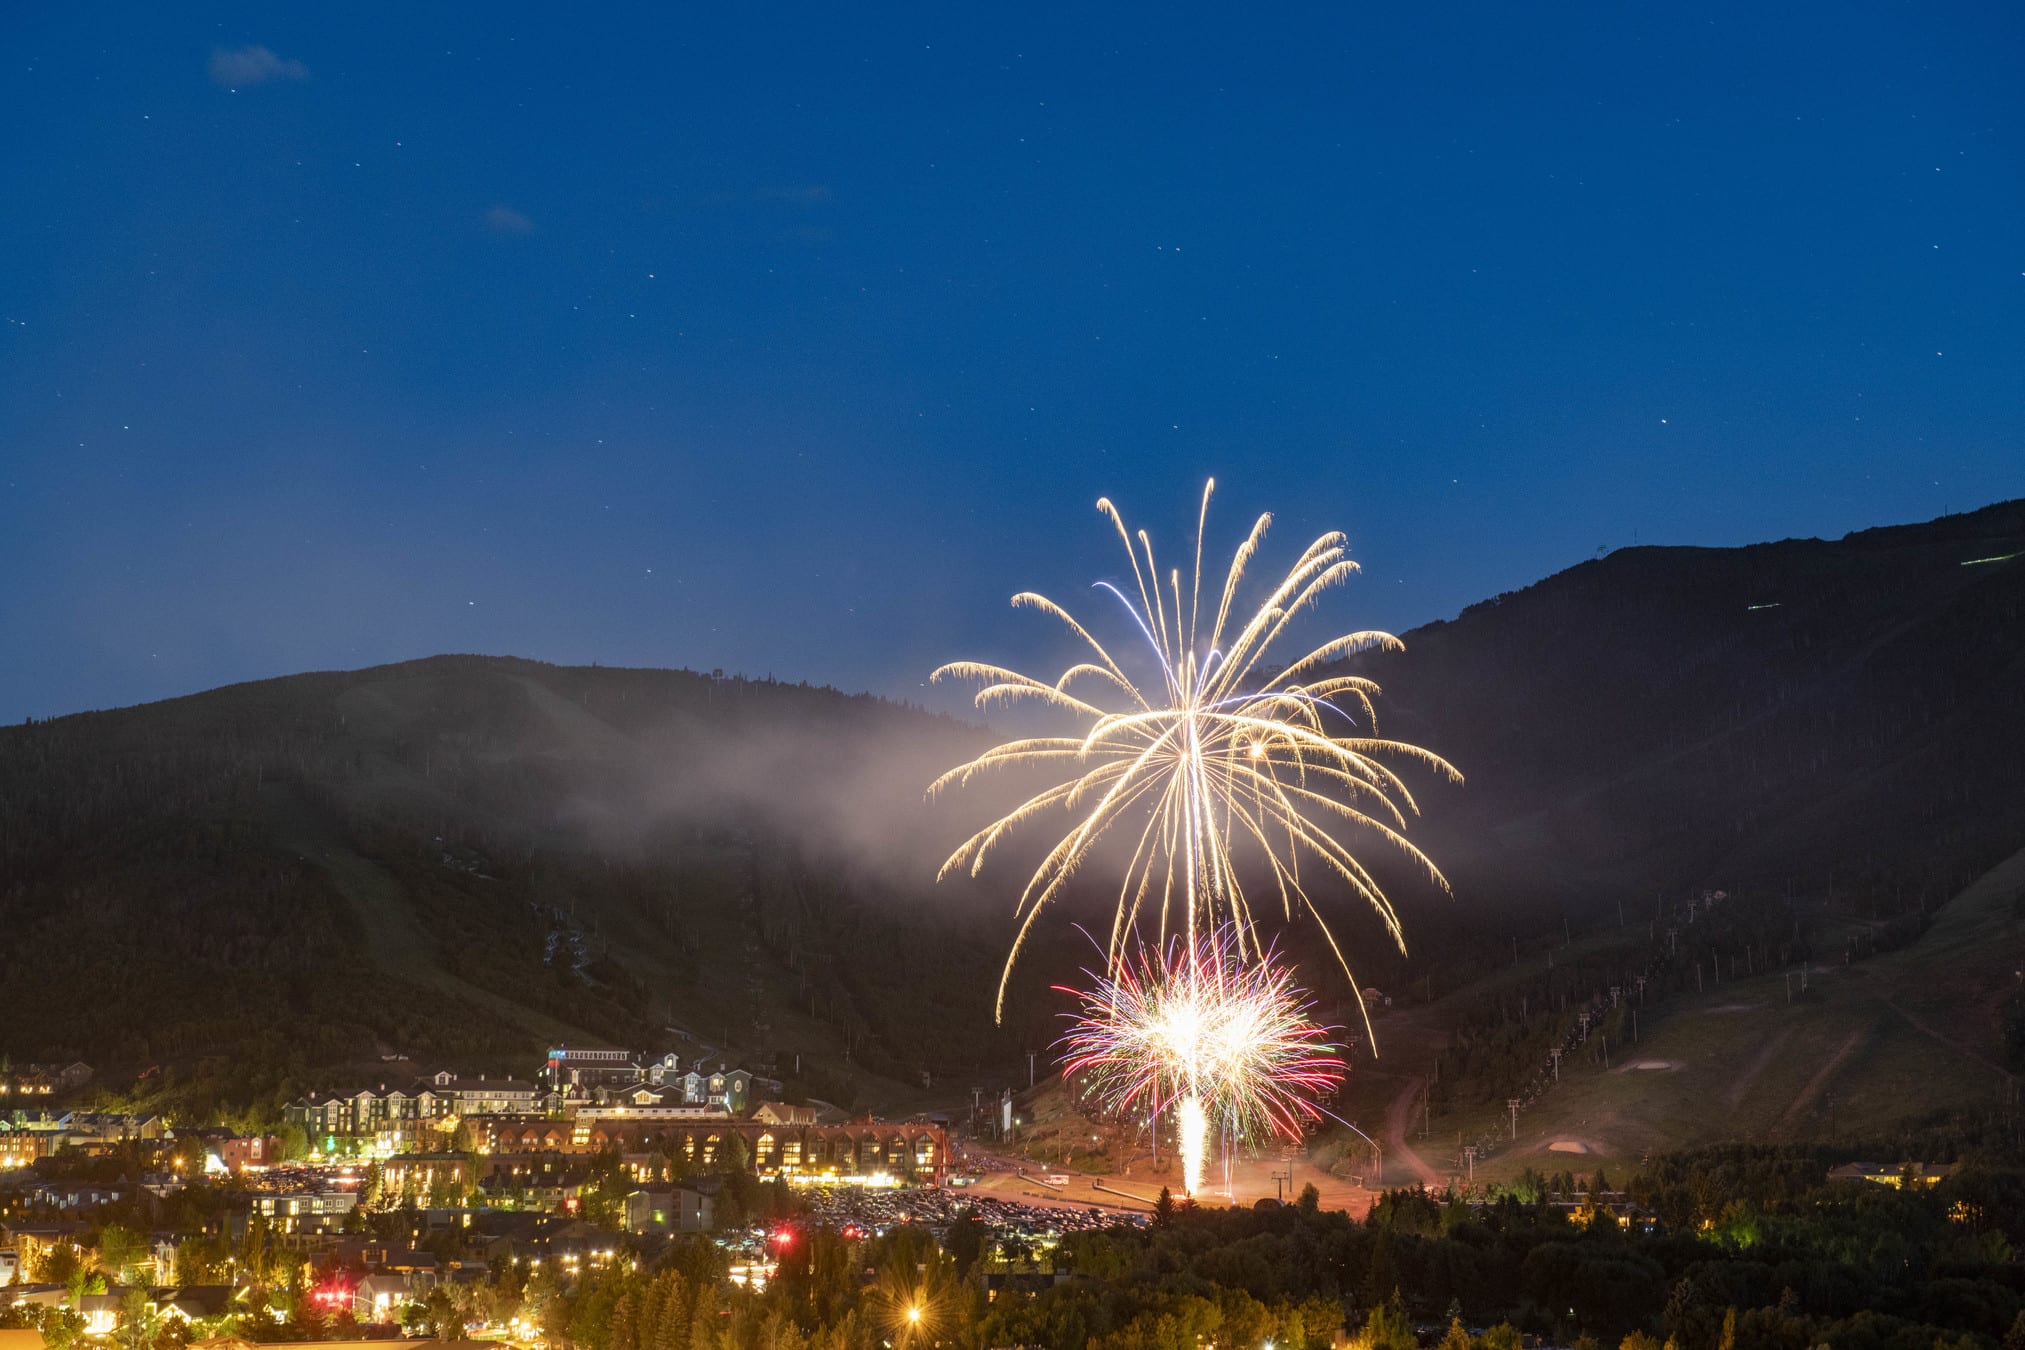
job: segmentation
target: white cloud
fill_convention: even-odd
[[[486,228],[496,233],[509,234],[529,234],[535,229],[534,224],[525,214],[504,205],[495,205],[485,212],[483,219]]]
[[[309,78],[309,71],[302,62],[281,57],[268,47],[261,45],[250,45],[242,48],[214,50],[209,63],[209,76],[217,84],[229,89],[279,81],[301,81]]]

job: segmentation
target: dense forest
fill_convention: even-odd
[[[912,1224],[865,1242],[804,1228],[781,1248],[778,1276],[760,1295],[730,1295],[693,1252],[675,1252],[658,1271],[619,1272],[546,1305],[552,1339],[590,1350],[692,1345],[855,1346],[908,1341],[905,1309],[924,1310],[920,1343],[1139,1350],[1206,1345],[1326,1346],[1347,1325],[1362,1350],[1517,1350],[1523,1333],[1582,1350],[1801,1350],[1826,1343],[1847,1350],[2012,1350],[2025,1340],[2025,1290],[2015,1244],[2025,1243],[2025,1185],[2016,1169],[2016,1139],[1962,1140],[1964,1164],[1929,1191],[1826,1180],[1834,1155],[1816,1148],[1736,1148],[1658,1158],[1616,1190],[1602,1175],[1527,1178],[1487,1194],[1388,1193],[1363,1221],[1319,1210],[1311,1192],[1294,1205],[1222,1210],[1163,1205],[1150,1227],[1069,1234],[1052,1246],[994,1237],[961,1220],[936,1240]]]
[[[578,1278],[499,1256],[479,1278],[441,1283],[407,1314],[410,1332],[459,1334],[469,1320],[525,1321],[561,1350],[867,1350],[884,1345],[1120,1350],[1194,1350],[1201,1345],[1327,1348],[1346,1327],[1359,1350],[1520,1350],[1525,1338],[1585,1350],[2018,1350],[2025,1342],[2025,1190],[2014,1139],[1964,1140],[1955,1172],[1930,1190],[1827,1180],[1835,1155],[1817,1148],[1735,1148],[1660,1157],[1616,1188],[1603,1174],[1529,1176],[1491,1193],[1388,1192],[1362,1221],[1320,1209],[1311,1188],[1294,1203],[1216,1210],[1163,1201],[1150,1225],[1048,1235],[991,1230],[971,1214],[942,1227],[900,1222],[882,1232],[817,1225],[798,1212],[797,1193],[733,1170],[722,1194],[740,1216],[766,1223],[777,1270],[760,1291],[731,1278],[729,1254],[712,1240],[616,1239],[623,1259],[588,1265]],[[256,1223],[237,1246],[212,1235],[189,1237],[177,1250],[179,1279],[220,1278],[231,1257],[256,1286],[242,1308],[270,1307],[274,1318],[243,1314],[207,1331],[273,1341],[358,1337],[363,1329],[309,1297],[316,1280],[347,1284],[351,1275],[277,1252]],[[118,1279],[122,1252],[144,1251],[135,1235],[164,1216],[116,1210],[89,1240],[109,1278]],[[82,1318],[66,1308],[0,1310],[0,1325],[38,1325],[56,1350],[77,1346]],[[410,1232],[413,1211],[376,1202],[354,1212],[352,1229],[384,1235]],[[487,1236],[451,1226],[428,1238],[438,1259],[469,1260]],[[122,1331],[133,1350],[176,1350],[190,1333],[167,1323]],[[174,1200],[178,1221],[194,1231],[225,1199],[193,1191]],[[38,1275],[79,1283],[93,1268],[57,1248]],[[584,1188],[586,1208],[613,1208],[595,1180]]]

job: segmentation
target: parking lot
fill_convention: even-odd
[[[854,1226],[872,1234],[901,1223],[917,1223],[939,1230],[954,1222],[960,1212],[967,1210],[995,1234],[1029,1236],[1101,1229],[1121,1224],[1144,1224],[1148,1216],[1064,1199],[1059,1205],[1008,1198],[997,1190],[930,1188],[883,1190],[850,1187],[813,1188],[807,1195],[812,1222],[841,1229]]]

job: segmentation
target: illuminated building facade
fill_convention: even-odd
[[[466,1121],[481,1152],[503,1158],[539,1153],[592,1154],[615,1150],[626,1155],[659,1153],[694,1168],[715,1168],[732,1155],[733,1140],[739,1141],[755,1174],[809,1180],[879,1178],[942,1183],[947,1177],[947,1136],[942,1125],[925,1122],[865,1122],[838,1125],[790,1124],[724,1118],[695,1121],[616,1113],[580,1116],[568,1123],[497,1118]]]

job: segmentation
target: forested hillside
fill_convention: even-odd
[[[891,851],[917,857],[929,771],[977,739],[973,730],[886,702],[819,689],[674,672],[560,668],[506,658],[446,657],[375,670],[281,678],[154,705],[0,730],[0,983],[8,992],[0,1049],[19,1058],[74,1054],[142,1069],[223,1055],[278,1084],[323,1066],[405,1053],[526,1067],[545,1040],[689,1045],[790,1065],[801,1050],[902,1078],[1011,1057],[1016,1048],[973,997],[996,957],[997,925],[962,888],[931,890],[932,873],[894,865]]]
[[[1636,548],[1620,550],[1406,635],[1407,651],[1370,659],[1385,692],[1382,729],[1438,748],[1468,773],[1463,789],[1430,792],[1422,838],[1456,881],[1461,908],[1515,903],[1538,924],[1562,910],[1601,912],[1618,901],[1716,886],[1760,894],[1832,896],[1840,906],[1881,917],[1936,904],[2025,843],[2025,503],[2013,502],[1920,525],[1868,530],[1837,541],[1799,540],[1734,549]]]
[[[0,730],[0,1052],[22,1059],[69,1055],[175,1079],[228,1052],[256,1095],[328,1068],[402,1054],[521,1066],[548,1039],[686,1043],[789,1066],[803,1053],[807,1091],[848,1098],[854,1074],[907,1084],[1016,1063],[1054,1038],[1061,1001],[1047,987],[1090,954],[1067,920],[1099,913],[1100,895],[1071,896],[1015,986],[1008,1026],[993,1028],[988,993],[1009,937],[1017,858],[975,882],[933,884],[934,865],[990,803],[924,801],[930,778],[983,743],[983,730],[866,696],[684,672],[557,667],[503,657],[443,657],[360,672],[298,675],[140,707]],[[1415,958],[1390,957],[1343,900],[1316,888],[1371,978],[1437,992],[1526,942],[1608,912],[1719,886],[1807,925],[1818,911],[1882,922],[1933,905],[2025,841],[2025,502],[1924,524],[1740,549],[1625,549],[1406,635],[1406,652],[1372,656],[1383,731],[1428,744],[1466,771],[1463,787],[1427,786],[1416,835],[1456,883],[1452,902],[1402,875],[1397,887]]]

